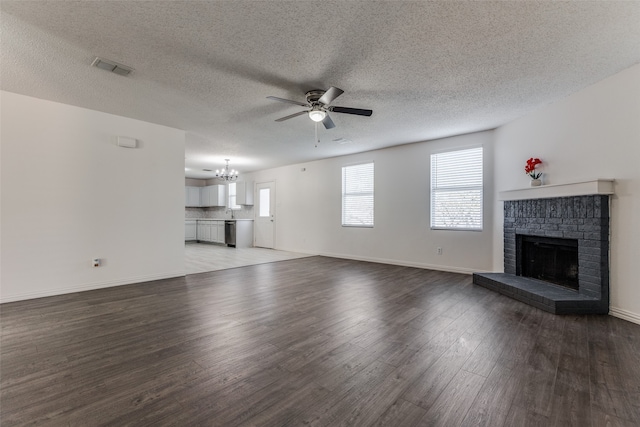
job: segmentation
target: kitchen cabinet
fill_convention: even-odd
[[[221,243],[225,244],[224,220],[197,220],[197,240],[202,242]]]
[[[216,227],[217,229],[217,238],[216,242],[224,244],[225,242],[225,221],[217,221]]]
[[[236,248],[249,247],[253,247],[253,220],[236,220]]]
[[[207,221],[198,221],[197,224],[197,240],[207,242],[211,241],[211,226],[209,222]]]
[[[186,220],[185,223],[185,241],[190,241],[197,240],[197,224],[196,220]]]
[[[236,182],[236,205],[253,205],[254,203],[253,198],[254,200],[254,187],[253,182],[250,181],[246,182]]]
[[[199,207],[201,202],[201,196],[200,187],[186,186],[185,189],[185,207]]]
[[[218,243],[219,243],[219,236],[218,229],[217,225],[218,221],[207,221],[209,225],[210,229],[210,233],[209,242]]]
[[[233,221],[236,235],[236,247],[253,247],[253,220],[242,220],[244,219],[235,220],[197,219],[199,220],[185,220],[185,240],[196,240],[200,242],[208,242],[213,243],[226,244],[225,237],[225,221]]]
[[[210,185],[212,186],[201,187],[201,195],[200,206],[205,207],[209,207],[226,206],[225,193],[225,185]]]

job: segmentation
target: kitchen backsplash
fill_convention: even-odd
[[[209,207],[205,208],[189,207],[185,207],[185,219],[231,219],[231,213],[226,210],[226,207]],[[234,218],[239,219],[254,219],[253,206],[242,206],[241,210],[234,210]]]

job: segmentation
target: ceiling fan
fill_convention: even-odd
[[[317,123],[321,121],[326,129],[330,129],[336,127],[328,113],[330,112],[343,113],[364,116],[372,116],[372,110],[366,109],[361,109],[328,105],[345,91],[332,86],[327,90],[312,90],[306,93],[306,103],[272,96],[266,97],[273,100],[297,105],[308,108],[308,109],[274,120],[279,122],[293,118],[304,114],[308,114],[309,118]]]

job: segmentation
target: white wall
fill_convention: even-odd
[[[493,192],[492,176],[493,160],[492,132],[488,131],[428,142],[419,143],[262,171],[242,177],[257,183],[274,180],[276,184],[276,235],[275,244],[277,249],[349,258],[462,272],[489,271],[493,264],[491,247],[493,234],[492,211],[493,206],[491,202],[485,204],[483,232],[430,230],[429,215],[429,195],[430,153],[449,149],[483,145],[485,161],[485,199],[491,201]],[[341,226],[341,166],[370,161],[375,163],[375,228],[350,228]],[[436,247],[443,247],[443,255],[436,255]]]
[[[202,187],[206,186],[206,180],[189,178],[185,178],[185,186],[191,186]]]
[[[640,259],[640,132],[640,65],[636,65],[553,104],[497,129],[495,133],[495,174],[496,192],[528,186],[528,180],[523,171],[526,160],[531,156],[543,159],[545,179],[547,184],[567,183],[598,178],[616,178],[615,193],[611,205],[611,241],[610,264],[611,314],[640,323],[640,285],[638,266]],[[495,199],[495,220],[494,269],[502,272],[502,203]]]
[[[4,302],[184,275],[184,132],[162,126],[1,91],[1,266],[0,301]],[[115,146],[117,135],[139,139],[139,149],[128,149]],[[103,258],[103,266],[95,269],[89,264],[93,257]]]

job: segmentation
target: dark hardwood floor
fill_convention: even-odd
[[[90,426],[94,425],[259,426],[433,426],[640,426],[640,326],[608,316],[555,316],[472,284],[468,275],[319,257],[314,257],[212,272],[172,279],[1,305],[1,423],[4,427],[16,425]]]

